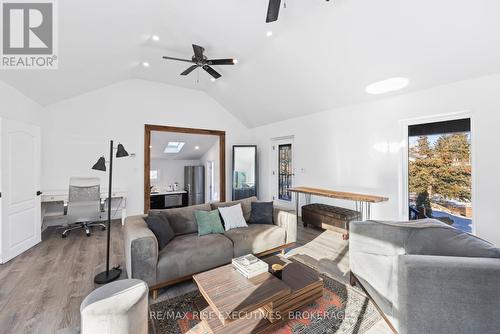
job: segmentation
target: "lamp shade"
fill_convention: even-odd
[[[118,144],[116,155],[117,158],[129,156],[128,152],[127,152],[122,144]]]
[[[99,159],[92,168],[92,169],[102,171],[106,171],[106,166],[105,159],[104,157],[100,157]]]

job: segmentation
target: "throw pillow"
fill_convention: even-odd
[[[201,236],[211,234],[224,233],[224,229],[221,222],[218,209],[211,211],[195,211],[194,215],[195,215],[198,228],[198,235]]]
[[[146,217],[144,219],[148,227],[153,233],[157,239],[158,243],[159,250],[161,250],[176,236],[169,222],[165,216],[159,213],[154,213],[150,212],[150,214]]]
[[[233,206],[227,207],[221,207],[218,209],[222,218],[224,222],[225,230],[227,231],[231,229],[242,227],[248,227],[244,218],[241,203]]]
[[[251,215],[249,223],[252,224],[268,224],[273,225],[273,202],[251,202]]]

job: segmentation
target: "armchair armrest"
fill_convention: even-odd
[[[124,251],[128,278],[135,278],[143,280],[150,286],[156,284],[156,274],[158,258],[158,243],[156,238],[143,219],[144,215],[126,217],[123,229],[124,243]]]
[[[400,333],[497,333],[500,326],[500,274],[500,258],[474,258],[410,255],[399,256],[398,291],[399,298],[398,307]]]
[[[286,244],[294,243],[297,239],[297,218],[295,214],[278,208],[274,208],[274,224],[280,227],[285,229],[286,233]]]

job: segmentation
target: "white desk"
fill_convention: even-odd
[[[67,206],[69,194],[67,189],[65,190],[46,190],[42,191],[41,200],[41,208],[42,230],[48,226],[59,225],[64,218],[64,207]],[[121,219],[123,226],[126,215],[126,207],[127,191],[122,189],[117,189],[112,192],[111,204],[112,208],[111,211],[112,215],[111,216],[112,219]],[[105,204],[104,209],[106,212],[107,208],[108,191],[104,189],[101,193],[101,202]],[[106,219],[108,215],[104,215]]]
[[[181,191],[170,191],[154,192],[150,193],[150,196],[160,196],[167,195],[184,194],[188,192],[184,190],[179,190]]]

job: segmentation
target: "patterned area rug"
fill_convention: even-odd
[[[284,322],[280,327],[270,332],[277,334],[300,333],[321,334],[325,333],[346,334],[362,334],[380,320],[380,316],[374,306],[367,297],[350,287],[322,274],[324,281],[323,296],[294,313],[294,318]],[[150,317],[153,334],[177,334],[181,333],[198,334],[208,333],[198,316],[198,312],[195,302],[201,295],[197,290],[178,297],[150,305]]]

